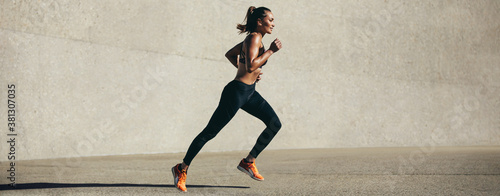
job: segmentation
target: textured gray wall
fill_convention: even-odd
[[[223,55],[230,48],[245,38],[234,27],[243,20],[249,5],[265,5],[273,10],[277,25],[273,33],[263,38],[266,47],[278,36],[285,47],[270,59],[264,70],[263,79],[256,88],[271,104],[283,121],[283,127],[268,149],[401,146],[500,145],[500,0],[461,1],[398,1],[394,0],[330,1],[254,1],[250,4],[245,1],[97,1],[12,1],[2,0],[0,4],[0,60],[1,64],[0,133],[0,161],[8,159],[7,126],[7,84],[16,84],[16,146],[17,160],[119,154],[185,152],[192,139],[203,129],[217,105],[222,88],[234,77],[236,71]],[[262,123],[241,110],[215,139],[209,142],[202,151],[249,150],[264,127]]]

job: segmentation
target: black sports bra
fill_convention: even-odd
[[[239,58],[240,63],[246,64],[244,63],[246,63],[245,60],[245,53],[243,51],[243,43],[242,46],[240,54],[240,60]],[[260,56],[266,51],[264,47],[260,48],[259,47],[259,52],[258,56]],[[261,67],[265,65],[267,63],[267,59],[265,63],[264,61],[264,63]]]

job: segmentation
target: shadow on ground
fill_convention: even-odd
[[[101,183],[21,183],[23,184],[18,184],[14,187],[7,185],[0,185],[0,190],[15,190],[38,189],[43,189],[64,188],[71,188],[94,187],[164,187],[175,188],[174,185],[154,184],[140,184],[118,183],[111,184]],[[231,188],[246,189],[251,187],[241,186],[226,186],[204,185],[187,185],[187,188]]]

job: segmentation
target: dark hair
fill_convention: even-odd
[[[248,9],[244,22],[246,22],[246,24],[237,24],[237,30],[238,28],[240,34],[245,32],[248,34],[255,31],[255,29],[257,25],[257,20],[259,19],[263,19],[267,16],[266,11],[272,12],[271,11],[270,9],[265,7],[261,7],[257,8],[251,5]]]

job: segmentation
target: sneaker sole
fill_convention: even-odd
[[[177,185],[178,180],[176,179],[175,172],[175,165],[174,168],[173,166],[171,170],[173,175],[174,181],[174,185],[176,188],[178,190],[182,192],[186,192],[188,191],[184,191],[178,188]]]
[[[237,166],[237,169],[251,177],[253,179],[259,181],[263,181],[263,179],[261,179],[254,177],[252,173],[251,173],[242,167],[241,166]]]

